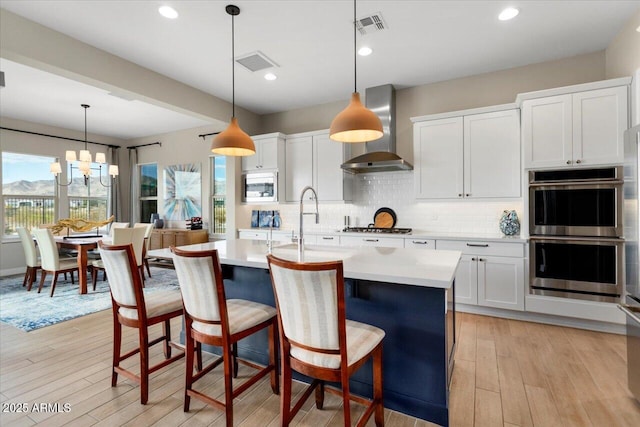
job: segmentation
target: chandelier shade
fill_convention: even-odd
[[[227,5],[225,9],[232,19],[232,80],[232,117],[230,123],[226,129],[214,137],[211,146],[211,151],[215,154],[227,156],[247,156],[255,154],[255,145],[250,136],[241,129],[235,116],[235,40],[234,17],[240,14],[240,9],[234,5]]]
[[[376,140],[383,136],[383,129],[382,124],[378,116],[362,104],[360,100],[360,96],[357,90],[357,59],[356,26],[356,0],[353,1],[353,39],[354,49],[353,53],[354,59],[354,90],[352,94],[350,104],[334,118],[330,126],[329,138],[337,142],[350,143],[359,143]]]
[[[77,168],[82,174],[84,178],[84,184],[88,185],[89,178],[91,175],[91,170],[92,156],[90,152],[87,148],[87,109],[91,107],[87,104],[80,104],[84,109],[84,150],[79,150],[79,156],[76,156],[76,152],[72,150],[65,151],[65,160],[70,163],[79,161]],[[69,182],[65,184],[58,182],[58,175],[62,173],[62,168],[59,162],[50,163],[50,171],[54,176],[57,184],[61,186],[68,186],[72,184],[73,180],[73,173],[74,165],[70,164],[70,175]],[[106,187],[112,186],[103,183],[101,174],[102,164],[106,164],[106,158],[105,153],[100,152],[96,154],[95,160],[99,165],[99,176],[100,184]],[[118,165],[110,165],[107,172],[114,178],[119,175]]]

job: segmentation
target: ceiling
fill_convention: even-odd
[[[603,50],[640,7],[640,1],[410,1],[406,0],[372,1],[362,0],[357,3],[357,18],[378,12],[382,13],[387,29],[357,37],[357,44],[370,46],[374,51],[369,57],[358,57],[358,90],[391,82],[399,89]],[[60,1],[0,0],[1,7],[21,16],[227,101],[231,101],[231,19],[224,10],[229,1]],[[260,115],[341,100],[347,101],[353,88],[353,4],[350,0],[298,1],[239,0],[233,3],[241,7],[241,14],[235,18],[236,57],[259,51],[276,63],[277,67],[253,73],[236,64],[236,104]],[[93,104],[88,112],[90,132],[122,138],[134,138],[204,125],[205,121],[140,101],[127,101],[110,95],[104,90],[1,59],[0,68],[5,72],[6,86],[1,92],[0,112],[2,116],[82,130],[84,124],[81,103]],[[506,6],[518,6],[521,14],[511,21],[501,22],[496,16]],[[157,8],[168,3],[178,11],[179,19],[169,20],[159,15]],[[277,81],[267,81],[262,77],[268,70],[277,75]]]

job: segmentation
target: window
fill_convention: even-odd
[[[211,217],[211,232],[214,234],[226,234],[226,158],[223,156],[217,156],[211,158]]]
[[[151,214],[158,212],[157,204],[158,194],[157,184],[158,180],[157,164],[144,164],[139,166],[139,182],[140,186],[139,190],[140,198],[140,222],[150,222]]]
[[[33,228],[42,224],[55,222],[56,202],[56,187],[54,177],[49,171],[49,165],[57,159],[50,157],[6,152],[2,152],[2,179],[3,219],[4,235],[17,235],[17,227]]]
[[[100,183],[99,170],[99,163],[91,163],[91,170],[92,173],[89,179],[85,179],[74,164],[68,164],[68,176],[72,176],[71,184],[67,188],[69,207],[69,218],[79,218],[92,221],[103,221],[108,218],[108,210],[109,188],[104,186]]]

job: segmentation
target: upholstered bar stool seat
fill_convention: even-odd
[[[178,290],[169,290],[167,291],[159,291],[152,293],[145,293],[145,309],[147,318],[162,316],[174,312],[182,310],[182,301]],[[122,307],[118,310],[120,315],[125,318],[137,321],[138,320],[138,311],[135,309]]]

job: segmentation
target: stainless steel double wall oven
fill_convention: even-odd
[[[598,301],[618,302],[623,288],[624,245],[622,208],[623,198],[623,167],[610,167],[606,168],[529,171],[529,223],[530,245],[530,290],[532,294],[555,296]]]

